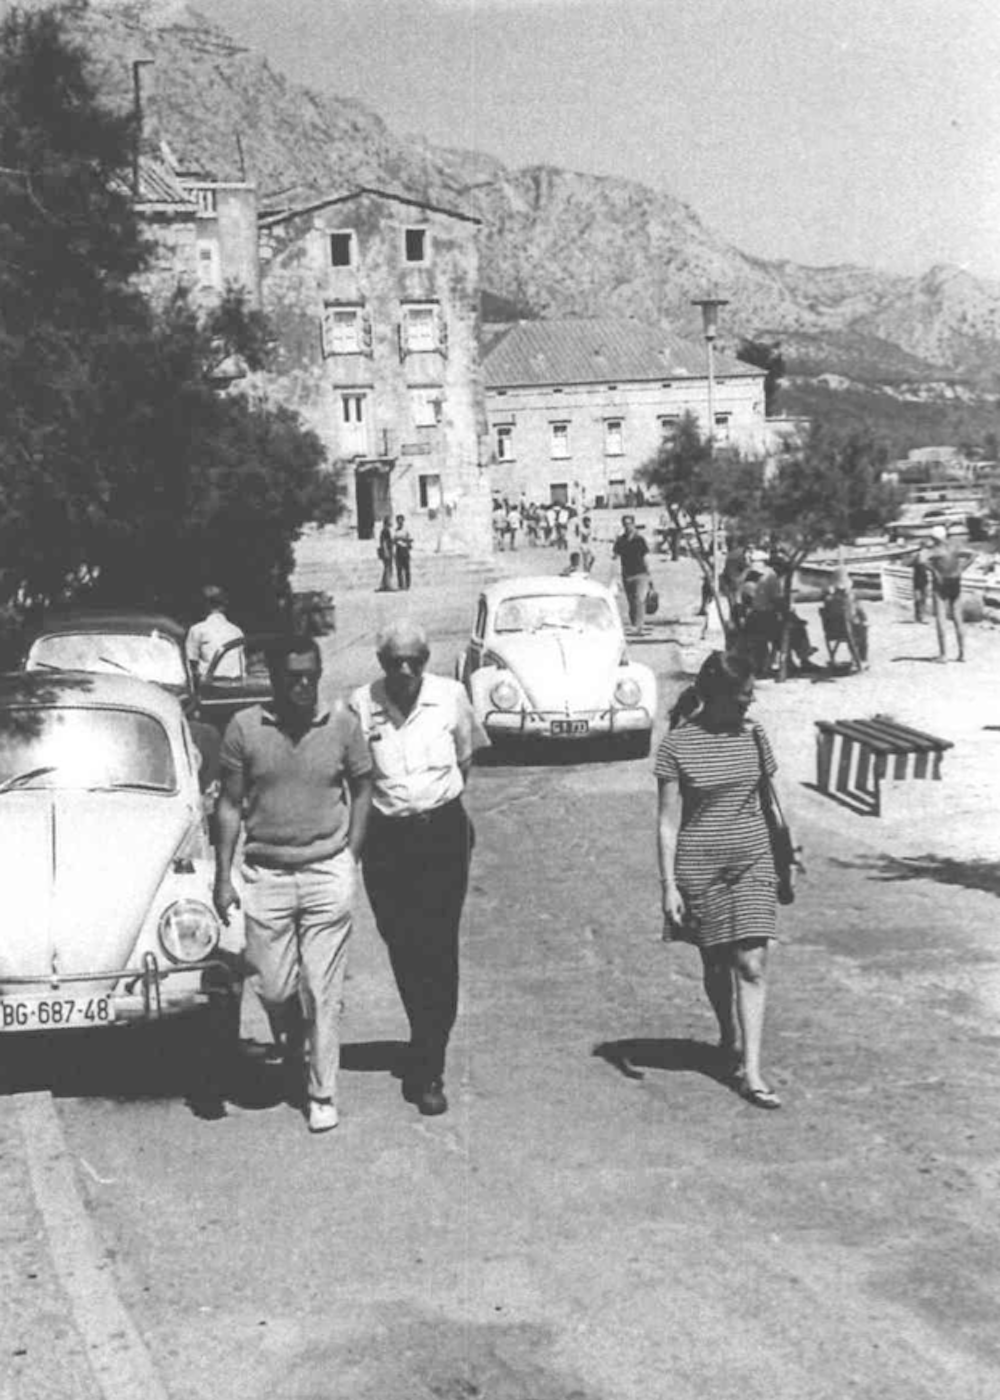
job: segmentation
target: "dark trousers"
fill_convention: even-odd
[[[397,549],[395,558],[398,586],[400,590],[408,590],[411,585],[411,564],[409,551]]]
[[[459,799],[416,817],[388,818],[373,810],[363,853],[363,878],[378,928],[385,943],[399,992],[410,1024],[410,1050],[404,1078],[413,1085],[425,1085],[443,1076],[448,1040],[456,1018],[459,977],[458,939],[460,919],[467,888],[473,829]]]

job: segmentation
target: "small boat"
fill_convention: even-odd
[[[797,582],[802,589],[831,589],[835,572],[841,567],[846,568],[858,596],[874,600],[882,597],[881,571],[884,564],[900,562],[915,554],[918,543],[890,543],[885,540],[846,546],[834,553],[817,554],[809,557],[798,567]]]
[[[902,540],[916,540],[929,539],[935,527],[943,527],[950,538],[968,536],[970,515],[974,515],[969,502],[956,502],[952,501],[929,504],[914,504],[904,506],[900,517],[885,527],[891,538]]]

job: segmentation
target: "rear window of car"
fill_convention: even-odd
[[[615,628],[616,618],[607,600],[601,597],[583,594],[554,594],[550,595],[528,595],[508,598],[498,605],[494,621],[494,631],[500,633],[533,632],[550,628],[558,629],[611,631]]]
[[[26,663],[26,670],[51,669],[106,673],[125,673],[156,684],[181,688],[187,686],[187,675],[182,651],[175,640],[161,633],[138,634],[107,632],[75,632],[57,633],[37,639],[30,649]]]
[[[169,736],[161,723],[153,716],[129,709],[70,706],[11,706],[0,709],[0,792],[38,787],[54,789],[133,789],[172,792],[177,789],[177,776]]]

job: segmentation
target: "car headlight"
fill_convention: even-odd
[[[502,679],[494,684],[489,693],[492,702],[498,709],[510,711],[516,708],[519,702],[519,693],[517,688],[510,680]]]
[[[633,708],[639,705],[641,697],[641,691],[637,682],[631,678],[622,678],[615,686],[614,696],[619,705],[628,708]]]
[[[215,950],[220,934],[218,919],[212,909],[206,904],[198,900],[187,898],[173,902],[163,913],[158,923],[158,937],[164,952],[170,960],[178,964],[193,963],[203,960]]]

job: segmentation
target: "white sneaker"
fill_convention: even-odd
[[[336,1106],[330,1101],[311,1099],[309,1103],[308,1116],[308,1128],[311,1133],[322,1133],[336,1128],[339,1122],[339,1118]]]

